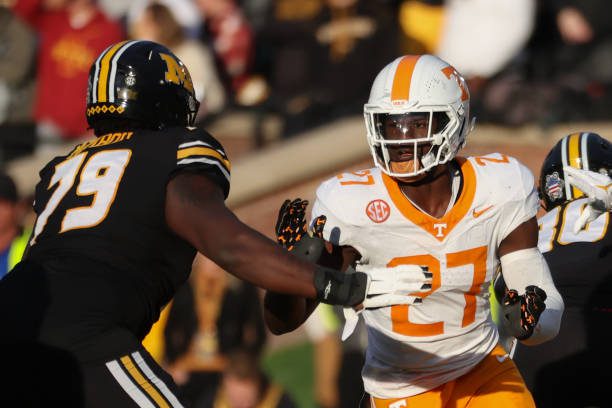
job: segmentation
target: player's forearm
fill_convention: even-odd
[[[260,287],[268,290],[310,298],[314,298],[316,294],[313,281],[314,265],[303,261],[281,249],[277,244],[253,230],[243,225],[234,225],[231,234],[226,234],[233,239],[222,241],[215,241],[205,249],[216,262],[231,273]]]
[[[199,251],[230,273],[265,289],[312,298],[316,296],[313,278],[315,265],[302,261],[283,250],[272,241],[243,223],[225,206],[221,189],[203,175],[184,173],[176,176],[168,183],[166,198],[166,220],[169,227],[178,235],[190,243]]]
[[[165,213],[167,224],[169,228],[227,271],[262,288],[274,291],[313,299],[317,298],[326,303],[352,306],[360,304],[366,296],[368,287],[367,275],[363,273],[345,275],[334,269],[327,268],[302,260],[288,253],[272,241],[243,223],[225,206],[223,192],[215,183],[204,174],[180,173],[170,180],[167,187]]]
[[[564,308],[564,304],[559,293],[555,291],[556,292],[552,292],[552,296],[549,295],[546,300],[546,309],[542,312],[537,325],[534,329],[532,336],[522,341],[523,344],[530,345],[536,345],[551,340],[556,337],[559,331]]]
[[[556,336],[559,330],[564,307],[564,302],[554,283],[547,264],[544,258],[537,248],[529,248],[508,254],[501,258],[502,272],[508,288],[515,288],[520,291],[524,290],[528,285],[534,285],[545,291],[546,295],[545,303],[546,308],[539,317],[538,323],[534,329],[533,334],[522,342],[529,345],[534,345],[550,340]]]

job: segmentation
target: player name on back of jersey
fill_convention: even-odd
[[[110,133],[99,137],[93,140],[87,141],[77,146],[70,154],[67,158],[71,158],[79,154],[83,151],[89,148],[96,147],[104,146],[120,142],[125,140],[129,140],[132,136],[134,132],[124,132]]]

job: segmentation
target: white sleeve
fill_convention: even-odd
[[[500,258],[503,276],[508,288],[517,290],[522,295],[528,285],[534,285],[544,290],[547,296],[545,301],[546,307],[542,313],[532,335],[527,339],[521,342],[527,345],[535,345],[553,339],[558,333],[564,308],[563,299],[555,286],[548,266],[545,259],[539,250],[534,247],[509,253]]]

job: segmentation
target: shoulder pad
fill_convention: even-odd
[[[231,165],[223,147],[214,137],[204,130],[199,128],[173,128],[173,134],[176,139],[176,169],[189,169],[208,172],[214,177],[221,186],[225,193],[226,198],[229,193],[229,188]]]
[[[202,129],[194,128],[184,128],[176,134],[178,138],[177,145],[177,166],[199,163],[217,165],[224,174],[226,174],[228,179],[231,168],[231,165],[223,147],[212,135]]]
[[[480,183],[486,184],[488,190],[493,194],[498,195],[501,200],[506,201],[518,201],[523,200],[529,196],[534,191],[535,185],[535,180],[532,171],[515,158],[501,153],[492,153],[487,155],[467,158],[472,164],[477,174]]]

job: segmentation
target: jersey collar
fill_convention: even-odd
[[[440,218],[436,218],[416,208],[402,193],[396,180],[382,172],[382,179],[391,199],[402,215],[413,223],[426,231],[439,241],[443,241],[454,228],[464,217],[472,205],[476,189],[476,177],[474,169],[471,163],[464,158],[455,158],[459,164],[463,179],[463,187],[459,197],[450,210],[445,215]]]

